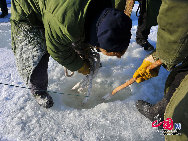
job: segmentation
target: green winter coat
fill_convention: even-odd
[[[159,29],[158,27],[157,39],[156,52],[153,53],[153,57],[156,59],[161,59],[164,64],[168,70],[173,70],[170,75],[169,80],[175,78],[172,78],[176,75],[172,75],[175,70],[181,68],[187,68],[176,72],[178,73],[182,71],[187,71],[188,65],[188,60],[186,59],[188,56],[188,0],[162,0],[162,4],[159,12],[158,21]],[[174,123],[181,123],[182,126],[180,131],[182,135],[168,135],[164,137],[168,141],[187,141],[188,139],[188,83],[188,74],[182,80],[179,86],[174,93],[168,104],[166,108],[165,114],[165,118],[172,118],[174,121]],[[170,82],[166,82],[166,92],[167,93],[169,86],[167,86]]]
[[[71,46],[72,43],[77,42],[83,40],[84,36],[84,25],[86,14],[87,9],[89,4],[91,0],[68,0],[70,1],[62,0],[12,0],[11,13],[12,11],[11,19],[12,21],[27,22],[31,23],[31,25],[38,26],[44,26],[45,30],[45,34],[47,50],[54,60],[61,64],[67,68],[72,71],[78,70],[83,65],[83,61]],[[11,32],[16,32],[15,30]]]
[[[162,3],[159,13],[158,19],[159,29],[158,27],[157,39],[156,52],[153,57],[160,58],[162,61],[166,66],[168,70],[172,69],[175,66],[183,61],[184,61],[185,57],[188,57],[188,1],[186,0],[163,0]]]
[[[11,16],[11,21],[23,22],[27,22],[34,26],[40,26],[45,28],[45,32],[46,44],[48,53],[52,56],[52,58],[65,67],[71,71],[75,71],[79,69],[83,64],[83,62],[79,55],[77,54],[71,46],[72,43],[81,42],[84,40],[85,33],[84,28],[85,19],[88,6],[91,0],[68,0],[70,1],[62,0],[12,0],[11,11],[12,15]],[[119,0],[116,1],[111,4],[115,6],[115,3],[119,3]],[[16,32],[15,30],[11,32]]]

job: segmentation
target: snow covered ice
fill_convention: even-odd
[[[147,54],[149,54],[136,44],[135,40],[137,25],[137,18],[135,14],[138,4],[136,4],[133,10],[132,19],[133,19],[132,36],[131,42],[127,51],[121,60],[114,57],[108,57],[101,54],[102,67],[93,82],[93,90],[88,102],[83,105],[84,94],[80,94],[76,96],[79,93],[70,89],[83,78],[83,75],[76,73],[73,77],[69,78],[65,77],[63,67],[50,58],[48,71],[49,73],[49,90],[66,93],[63,95],[51,93],[54,100],[55,104],[51,109],[45,109],[39,106],[31,95],[29,90],[2,85],[0,85],[0,141],[82,141],[161,141],[165,139],[156,129],[152,127],[152,123],[149,120],[139,113],[135,106],[135,101],[139,99],[145,100],[153,104],[160,100],[163,96],[164,84],[168,74],[168,72],[162,67],[158,77],[152,79],[139,84],[135,83],[129,87],[119,92],[109,101],[103,101],[102,97],[113,90],[113,89],[129,80],[135,71],[140,65]],[[11,34],[9,18],[10,18],[10,3],[9,6],[9,16],[3,19],[0,19],[0,82],[3,83],[25,86],[17,71],[13,53],[11,49]],[[149,41],[156,47],[157,33],[157,26],[152,28],[149,37]]]

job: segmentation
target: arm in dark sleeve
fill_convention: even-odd
[[[115,0],[115,8],[119,10],[124,11],[125,10],[126,0]]]

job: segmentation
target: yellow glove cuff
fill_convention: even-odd
[[[85,62],[84,64],[78,71],[78,72],[84,74],[82,75],[86,75],[90,73],[90,71],[89,67]]]
[[[150,72],[152,70],[147,69],[147,67],[149,67],[152,63],[149,61],[144,60],[140,67],[139,67],[135,73],[134,72],[133,78],[135,78],[137,83],[144,82],[142,81],[147,80],[151,78],[152,77],[153,77]]]

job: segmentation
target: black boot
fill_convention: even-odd
[[[8,15],[8,12],[2,12],[2,15],[1,13],[0,18],[3,18]]]
[[[45,107],[43,108],[48,108],[52,107],[54,103],[52,97],[47,93],[49,92],[43,91],[37,91],[33,93],[33,97],[34,96],[36,100],[39,105]]]
[[[155,49],[154,48],[147,40],[141,39],[136,39],[137,44],[138,44],[143,47],[144,47],[144,51],[145,50],[151,51]]]
[[[167,98],[164,98],[156,104],[155,105],[151,105],[151,104],[147,102],[142,100],[138,100],[136,103],[136,106],[139,112],[145,116],[147,118],[153,122],[155,119],[156,121],[155,117],[158,116],[157,118],[163,120],[164,120],[164,114],[166,107],[168,103],[166,99]]]

